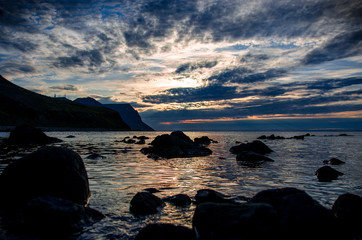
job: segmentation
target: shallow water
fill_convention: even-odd
[[[276,162],[268,162],[258,167],[253,168],[239,165],[235,160],[235,156],[229,152],[230,147],[237,145],[236,141],[242,142],[255,140],[259,136],[272,134],[267,132],[184,132],[192,138],[207,136],[219,142],[208,146],[214,153],[207,157],[161,160],[155,161],[140,153],[140,149],[148,145],[127,144],[118,141],[127,136],[142,135],[149,137],[145,144],[150,143],[154,138],[163,132],[50,132],[46,135],[62,138],[66,142],[55,145],[68,147],[79,153],[84,159],[88,173],[92,196],[89,203],[91,207],[104,213],[107,218],[85,229],[82,233],[77,235],[74,239],[133,239],[140,229],[147,224],[153,222],[172,223],[178,225],[191,226],[192,217],[195,206],[184,208],[177,207],[167,204],[160,214],[142,218],[136,218],[129,212],[129,202],[136,193],[146,188],[154,187],[162,191],[156,196],[163,197],[183,193],[193,197],[199,189],[210,188],[221,192],[231,197],[242,196],[251,197],[259,191],[271,188],[284,187],[294,187],[304,190],[323,205],[330,208],[337,197],[341,194],[348,192],[362,196],[362,164],[361,153],[362,133],[347,133],[353,136],[339,136],[339,132],[312,132],[316,136],[307,137],[303,140],[288,139],[284,140],[263,140],[274,152],[268,155]],[[337,180],[327,183],[319,182],[313,172],[323,165],[323,160],[328,160],[333,157],[337,157],[347,164],[332,167],[345,174]],[[9,163],[8,158],[16,158],[35,149],[29,149],[0,156],[0,172]],[[280,132],[274,134],[286,137],[304,134],[299,132]],[[98,153],[106,157],[102,159],[92,160],[85,158],[92,153]],[[0,133],[0,137],[7,137],[7,133]],[[64,138],[73,134],[76,138]]]

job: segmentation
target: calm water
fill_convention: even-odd
[[[304,190],[324,206],[331,207],[338,195],[348,192],[362,196],[362,133],[347,133],[352,136],[338,136],[339,132],[312,132],[316,136],[308,137],[303,140],[265,140],[265,143],[275,152],[268,156],[276,161],[266,163],[256,168],[252,168],[238,165],[235,159],[235,155],[229,153],[229,148],[236,145],[236,140],[241,142],[255,140],[257,136],[273,134],[266,132],[184,132],[192,138],[207,136],[219,142],[208,146],[214,153],[207,157],[161,160],[155,161],[140,153],[140,149],[146,145],[126,144],[118,141],[127,136],[142,135],[150,137],[146,142],[147,144],[162,132],[51,132],[47,135],[62,138],[66,142],[56,145],[68,147],[79,153],[84,159],[88,173],[92,195],[90,202],[91,207],[100,211],[106,215],[105,219],[85,229],[83,233],[74,238],[82,240],[89,239],[133,239],[140,229],[147,224],[153,222],[172,223],[191,227],[192,216],[195,206],[184,208],[176,207],[167,204],[160,214],[142,218],[136,218],[129,212],[129,202],[136,193],[146,188],[154,187],[162,191],[156,195],[163,197],[183,193],[193,197],[199,189],[210,188],[221,192],[232,197],[241,196],[250,197],[264,189],[280,187],[294,187]],[[323,165],[322,160],[328,160],[333,157],[339,158],[347,164],[332,167],[345,174],[337,180],[327,183],[318,182],[314,172]],[[274,132],[274,134],[286,137],[304,134],[299,132]],[[92,153],[98,153],[106,157],[102,159],[94,160],[85,159]],[[8,156],[0,156],[0,172],[6,165]],[[15,159],[25,152],[13,153],[11,157]],[[0,133],[0,137],[6,137],[7,133]],[[76,138],[64,138],[73,134]]]

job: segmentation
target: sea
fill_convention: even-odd
[[[263,190],[274,188],[294,187],[305,191],[323,206],[331,208],[338,196],[347,192],[362,196],[362,132],[338,132],[334,131],[312,132],[303,140],[291,139],[262,141],[274,151],[267,156],[275,162],[266,162],[258,166],[245,166],[238,163],[235,155],[229,152],[230,147],[246,142],[251,142],[261,135],[271,135],[282,136],[287,138],[308,133],[308,132],[223,132],[219,131],[207,132],[183,132],[192,139],[203,136],[207,136],[217,142],[208,146],[213,152],[210,156],[202,157],[166,159],[153,160],[141,153],[140,149],[146,147],[158,135],[171,133],[169,132],[45,132],[49,136],[60,138],[65,142],[52,145],[67,147],[80,154],[86,165],[92,195],[89,202],[89,206],[103,213],[106,217],[102,220],[90,226],[84,228],[82,232],[75,234],[71,239],[83,240],[98,239],[133,239],[144,226],[151,223],[169,223],[191,227],[195,204],[188,207],[178,207],[168,204],[157,214],[144,217],[136,217],[129,210],[131,199],[136,193],[148,188],[157,188],[160,192],[154,194],[162,198],[182,193],[193,198],[199,189],[213,189],[233,198],[241,196],[250,197]],[[319,182],[315,174],[316,170],[325,165],[322,161],[337,158],[345,162],[345,164],[331,167],[345,174],[332,182]],[[37,149],[31,149],[20,149],[0,156],[0,172],[13,160]],[[144,136],[149,137],[144,145],[128,144],[121,141],[126,137],[132,138],[135,136]],[[89,154],[99,153],[104,158],[92,159],[86,159]],[[8,133],[1,132],[0,138],[6,138]],[[75,138],[66,138],[71,135]]]

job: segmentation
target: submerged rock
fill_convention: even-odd
[[[196,240],[196,234],[190,229],[186,227],[181,226],[177,226],[170,224],[149,224],[139,232],[135,238],[135,240],[190,240]]]
[[[6,167],[3,172],[0,179],[0,184],[2,191],[2,196],[0,200],[3,206],[17,206],[22,205],[34,198],[44,196],[52,196],[67,199],[79,204],[83,205],[87,203],[90,196],[89,186],[87,173],[82,159],[78,154],[71,150],[60,147],[52,147],[48,146],[40,149],[20,159],[15,160]]]
[[[249,151],[255,152],[255,153],[263,155],[273,152],[269,147],[262,142],[258,140],[256,140],[251,143],[243,143],[237,146],[234,146],[230,148],[230,152],[234,154],[238,154],[242,152]]]
[[[158,213],[160,209],[164,206],[164,202],[158,197],[149,192],[138,192],[132,199],[130,203],[130,210],[133,214],[138,215],[145,215],[154,214]]]
[[[315,174],[320,182],[329,182],[333,180],[336,180],[339,176],[343,175],[343,173],[338,171],[334,169],[329,166],[324,166],[316,170]]]
[[[212,152],[211,150],[205,147],[195,143],[187,136],[181,131],[177,131],[170,134],[171,135],[165,134],[156,137],[151,143],[151,147],[141,149],[141,152],[145,154],[153,154],[165,158],[179,158],[188,157],[209,156]]]
[[[210,240],[227,239],[229,240],[234,239],[277,239],[277,235],[279,228],[279,223],[278,214],[271,205],[263,203],[256,203],[239,205],[224,203],[212,203],[209,202],[198,205],[195,211],[192,222],[195,233],[196,231],[200,239],[206,239]]]
[[[31,144],[38,145],[36,144],[43,145],[53,143],[61,142],[63,141],[57,138],[47,136],[43,131],[37,128],[33,127],[29,125],[21,125],[12,130],[9,137],[5,142],[9,144],[22,145],[33,145]]]
[[[163,198],[163,201],[172,203],[173,205],[178,206],[187,206],[191,204],[191,199],[188,195],[184,194],[179,194],[169,197]]]

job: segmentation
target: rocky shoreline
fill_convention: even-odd
[[[149,224],[139,232],[135,239],[223,239],[227,240],[258,239],[359,239],[362,235],[359,225],[359,219],[362,212],[362,197],[348,193],[338,196],[331,209],[325,208],[305,192],[296,188],[282,188],[278,189],[268,189],[257,193],[251,198],[240,196],[232,198],[211,189],[199,189],[194,197],[182,193],[161,198],[157,196],[158,189],[149,189],[136,193],[130,203],[130,211],[137,217],[156,214],[163,210],[166,202],[177,207],[188,208],[192,205],[196,206],[192,220],[192,228],[162,223]],[[65,239],[104,218],[104,214],[86,205],[91,195],[86,171],[82,158],[75,152],[66,148],[45,146],[34,152],[10,163],[0,176],[0,188],[3,194],[0,200],[0,216],[2,225],[11,230],[21,231],[25,238],[40,239]],[[208,140],[205,136],[194,141],[180,131],[164,136],[168,141],[155,141],[149,148],[157,146],[159,150],[148,154],[167,153],[158,157],[167,159],[186,156],[187,151],[193,158],[200,148],[204,150],[198,155],[202,158],[205,147],[214,141]],[[237,162],[257,163],[274,162],[267,155],[273,151],[260,140],[231,147],[230,152],[235,155]],[[56,141],[37,130],[31,131],[27,128],[26,135],[13,134],[2,144],[21,145],[38,144],[42,145]],[[319,181],[331,181],[337,179],[340,173],[333,177],[327,176],[318,169],[316,174]],[[320,163],[333,165],[346,163],[333,158]],[[130,139],[145,140],[144,136],[138,137],[121,139],[125,143]],[[43,140],[31,142],[23,140],[29,137],[34,140],[39,139]],[[330,170],[330,165],[321,168]],[[177,149],[170,152],[164,149]],[[102,155],[96,157],[102,160]],[[252,163],[249,167],[254,167]]]

